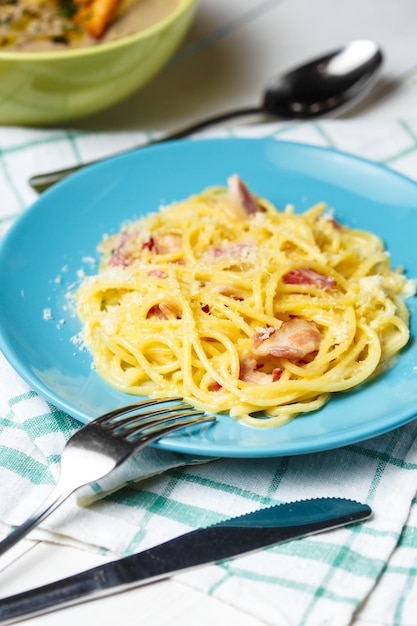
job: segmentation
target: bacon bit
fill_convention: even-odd
[[[158,305],[162,313],[166,318],[167,319],[180,319],[181,317],[180,311],[175,307],[169,304],[162,302]]]
[[[240,380],[246,382],[260,385],[265,384],[272,382],[272,376],[261,371],[257,370],[258,366],[256,359],[252,356],[247,354],[242,356],[240,363],[240,372],[239,376]]]
[[[335,229],[339,230],[342,228],[340,223],[334,218],[327,218],[327,220]]]
[[[181,314],[177,309],[171,305],[167,303],[161,302],[161,303],[153,306],[148,310],[147,318],[153,317],[159,319],[181,319]]]
[[[151,236],[145,241],[141,245],[142,250],[148,250],[155,254],[172,254],[178,252],[182,247],[182,239],[181,235],[174,233],[166,233],[155,236]],[[137,232],[125,231],[120,235],[118,244],[109,261],[109,265],[114,266],[127,266],[137,257],[138,247],[131,246],[127,245],[137,236]]]
[[[260,209],[259,205],[257,203],[250,192],[248,188],[238,175],[235,174],[228,179],[228,188],[230,193],[234,199],[238,201],[245,211],[246,215],[256,214]]]
[[[118,245],[114,251],[109,261],[109,266],[122,266],[127,267],[129,264],[128,256],[124,254],[124,249],[126,245],[130,239],[132,235],[129,231],[121,232],[120,240]]]
[[[310,322],[298,318],[294,318],[283,323],[280,328],[276,329],[265,339],[265,332],[257,332],[252,337],[252,349],[255,356],[266,356],[278,358],[285,358],[291,360],[299,360],[312,353],[317,351],[321,342],[321,336],[314,322]]]
[[[157,254],[171,254],[179,251],[182,247],[182,239],[181,235],[174,233],[167,233],[165,234],[161,234],[155,237],[155,250]]]
[[[148,272],[148,276],[151,276],[161,278],[166,278],[167,276],[166,272],[164,270],[154,269],[153,269]]]
[[[212,381],[209,385],[209,391],[216,392],[220,391],[222,389],[222,385],[216,381]]]
[[[150,251],[156,250],[155,249],[155,241],[153,237],[149,237],[149,239],[145,241],[142,245],[142,249],[146,249]]]
[[[274,382],[279,381],[283,373],[283,370],[280,368],[274,368],[272,372],[272,381]]]
[[[245,219],[251,215],[263,211],[262,207],[256,202],[256,200],[240,177],[235,174],[228,179],[228,191],[232,204],[234,217],[241,219]]]
[[[202,313],[203,312],[209,314],[210,312],[210,308],[208,304],[205,304],[201,306]]]
[[[262,364],[257,362],[256,358],[248,353],[242,355],[240,362],[240,373],[239,377],[242,381],[254,384],[261,385],[269,384],[273,382],[277,382],[281,377],[283,372],[282,368],[274,368],[270,374],[259,370]]]
[[[219,294],[227,297],[236,301],[240,301],[244,300],[248,293],[243,290],[240,290],[231,286],[218,284],[213,283],[212,287],[212,291]]]
[[[258,328],[257,331],[257,335],[259,339],[259,340],[264,341],[270,337],[271,335],[275,333],[277,329],[273,327],[270,327],[266,328]]]
[[[257,248],[254,242],[247,240],[249,241],[235,242],[226,242],[220,245],[210,246],[205,253],[205,258],[209,260],[218,261],[222,269],[238,267],[242,270],[248,269],[254,266],[256,263],[258,255],[256,254]]]
[[[331,277],[321,274],[310,268],[301,268],[292,270],[283,276],[283,281],[285,284],[306,285],[312,285],[327,290],[333,289],[336,285],[336,281]]]
[[[245,241],[241,242],[227,242],[219,246],[219,245],[209,247],[205,256],[215,259],[221,259],[225,257],[228,257],[248,260],[251,255],[256,251],[256,247],[253,241]]]
[[[181,235],[174,233],[166,233],[158,235],[150,236],[142,245],[142,249],[146,249],[157,254],[171,254],[179,251],[182,247],[182,239]]]
[[[147,315],[147,319],[152,318],[162,319],[166,319],[165,315],[162,312],[159,306],[160,305],[153,305],[148,311]]]

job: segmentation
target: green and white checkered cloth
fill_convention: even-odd
[[[176,580],[242,609],[270,626],[311,626],[361,624],[413,626],[417,623],[417,506],[415,501],[417,482],[417,420],[386,435],[333,451],[278,459],[220,459],[205,463],[179,455],[148,449],[121,468],[115,476],[82,492],[95,500],[87,507],[79,507],[74,496],[32,534],[37,538],[72,544],[84,549],[122,555],[138,551],[196,527],[276,503],[319,496],[342,496],[368,503],[374,509],[373,519],[361,525],[340,529],[277,546],[246,557],[178,576]],[[57,477],[60,454],[66,440],[80,424],[47,403],[28,387],[0,354],[0,532],[8,533],[11,525],[19,524],[50,491]],[[136,145],[147,138],[143,133],[95,133],[3,128],[0,132],[0,226],[3,233],[36,197],[26,181],[32,174],[89,160]],[[329,120],[312,123],[279,123],[222,131],[241,136],[268,136],[335,148],[371,159],[417,179],[417,119],[409,121]]]

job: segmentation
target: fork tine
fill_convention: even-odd
[[[122,415],[117,415],[112,418],[109,418],[107,423],[102,421],[101,425],[105,427],[119,424],[127,423],[133,418],[153,419],[160,415],[171,413],[178,414],[178,412],[189,412],[191,413],[196,412],[203,413],[205,412],[194,407],[185,405],[184,402],[180,404],[174,404],[167,406],[162,406],[158,408],[143,410],[142,407],[134,412],[131,416],[127,415],[126,413]]]
[[[161,423],[177,419],[182,419],[186,417],[192,418],[204,415],[204,411],[199,410],[192,407],[186,407],[179,405],[158,409],[144,413],[136,413],[131,416],[112,419],[101,427],[107,430],[114,434],[122,433],[133,428],[145,428],[157,423]]]
[[[121,407],[112,410],[96,418],[95,421],[98,424],[104,424],[107,422],[132,412],[133,410],[138,411],[146,409],[149,407],[161,404],[166,404],[179,401],[182,399],[178,397],[172,397],[174,398],[162,399],[149,399],[141,401]],[[184,408],[183,403],[180,407]]]
[[[144,447],[153,441],[171,432],[193,424],[217,421],[213,416],[206,416],[205,412],[185,403],[181,398],[174,397],[165,399],[149,399],[115,409],[103,415],[94,421],[111,435],[134,444],[134,439],[140,437],[138,448]],[[181,404],[174,404],[179,400]],[[152,406],[158,407],[150,410]]]
[[[180,422],[182,416],[178,416],[175,418],[165,418],[147,427],[141,426],[137,429],[128,432],[121,437],[134,444],[136,436],[138,439],[138,445],[137,449],[143,448],[151,442],[175,431],[190,426],[203,423],[215,422],[217,417],[208,415],[200,414],[200,416],[191,418],[183,419]]]
[[[205,416],[203,412],[195,412],[191,414],[185,412],[181,413],[162,415],[158,416],[154,419],[139,419],[136,421],[132,420],[125,428],[123,426],[111,432],[120,438],[124,436],[130,439],[148,431],[153,431],[157,432],[162,431],[169,426],[170,423],[178,423],[180,428],[182,424],[186,425],[188,424],[208,421],[212,421],[213,417],[211,416]]]

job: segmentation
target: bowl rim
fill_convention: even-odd
[[[90,46],[65,50],[54,51],[25,52],[0,50],[0,61],[17,62],[57,61],[64,59],[73,58],[90,57],[100,53],[110,51],[127,46],[138,41],[148,39],[174,22],[190,9],[196,8],[199,0],[178,0],[178,6],[165,17],[143,30],[111,41]]]

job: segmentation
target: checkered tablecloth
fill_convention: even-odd
[[[413,626],[417,623],[417,509],[415,497],[417,482],[417,420],[383,436],[333,451],[278,459],[219,459],[204,463],[181,455],[149,449],[127,464],[113,478],[82,492],[93,501],[88,507],[79,507],[75,497],[66,503],[33,534],[37,538],[72,544],[84,549],[121,555],[138,551],[196,527],[275,503],[319,496],[343,496],[369,503],[375,515],[366,523],[280,545],[246,557],[178,576],[177,580],[238,607],[270,626],[296,626],[348,625],[355,619],[356,623]],[[72,418],[53,407],[27,386],[0,354],[0,530],[4,533],[24,519],[51,489],[57,477],[61,451],[67,438],[80,425]],[[27,181],[32,174],[89,160],[134,146],[149,138],[141,133],[96,133],[4,128],[0,129],[0,227],[3,234],[36,198]],[[225,130],[221,133],[255,137],[262,136],[331,147],[376,161],[417,180],[417,120],[390,121],[330,120],[311,123],[280,123]]]

